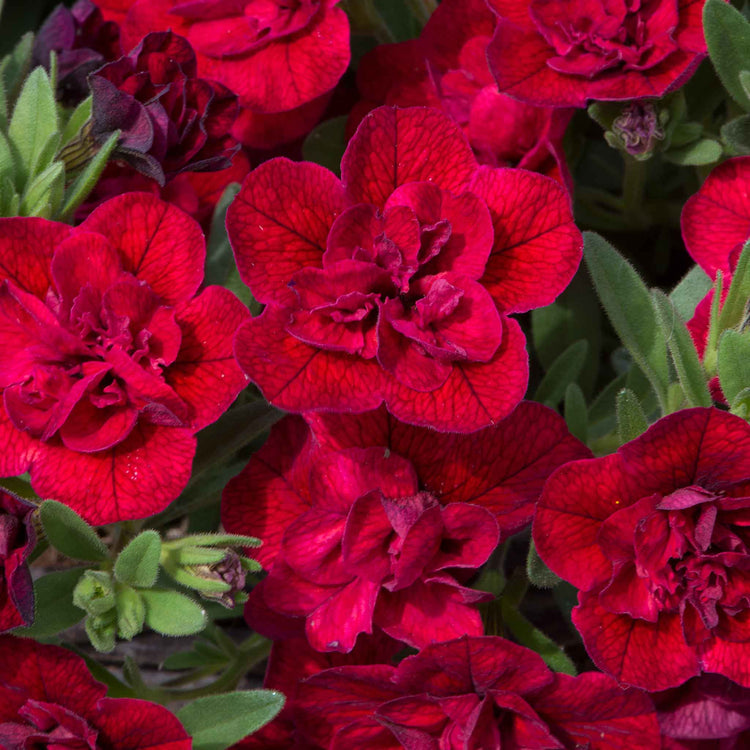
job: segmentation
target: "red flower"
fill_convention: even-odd
[[[163,707],[142,700],[105,698],[106,686],[93,679],[82,658],[65,649],[56,646],[39,644],[31,640],[2,636],[0,642],[0,746],[7,749],[40,747],[59,748],[67,747],[95,750],[190,750],[192,742],[177,718]]]
[[[586,747],[595,750],[624,750],[635,747],[660,747],[659,731],[651,700],[638,690],[623,690],[608,676],[590,671],[575,678],[551,672],[536,653],[498,637],[466,637],[448,642],[434,644],[403,660],[398,666],[345,666],[322,671],[300,684],[295,707],[297,728],[306,738],[329,750],[362,747],[384,750],[403,748],[461,747],[488,750],[541,750]]]
[[[199,75],[216,80],[239,95],[243,111],[235,131],[237,137],[249,146],[270,146],[273,142],[263,142],[263,121],[282,112],[300,124],[300,133],[281,132],[276,143],[302,135],[322,113],[327,95],[336,85],[348,66],[350,58],[348,19],[335,0],[200,0],[99,0],[106,19],[120,20],[124,48],[131,49],[149,32],[171,30],[186,37],[197,53]]]
[[[30,625],[34,619],[34,601],[32,580],[26,562],[36,543],[36,535],[31,515],[35,509],[35,505],[0,488],[0,633],[22,625]]]
[[[226,169],[240,145],[229,133],[238,113],[237,97],[222,84],[196,77],[196,56],[187,40],[170,32],[150,33],[128,54],[100,68],[88,78],[92,94],[92,135],[97,142],[104,142],[115,129],[122,131],[115,156],[161,183],[184,171],[208,171]]]
[[[686,82],[706,53],[701,17],[704,0],[584,0],[487,0],[499,17],[497,29],[488,49],[488,59],[501,92],[539,106],[565,106],[584,107],[589,99],[615,101],[661,96]]]
[[[369,110],[381,104],[408,106],[422,105],[439,108],[461,126],[480,163],[496,166],[517,166],[550,175],[559,180],[569,180],[562,147],[562,138],[573,110],[538,108],[525,104],[499,92],[487,63],[486,48],[494,30],[496,19],[483,0],[444,0],[433,13],[418,39],[391,45],[379,45],[362,58],[357,69],[358,87],[364,98],[354,109],[350,122],[356,125]]]
[[[245,613],[254,627],[279,638],[298,634],[303,624],[312,646],[319,650],[351,650],[358,634],[379,627],[391,636],[418,645],[467,633],[481,634],[481,623],[472,602],[483,595],[458,586],[462,569],[471,572],[483,564],[500,539],[504,539],[527,525],[545,478],[560,464],[589,454],[586,448],[569,434],[562,419],[541,404],[523,403],[510,417],[491,429],[469,435],[443,434],[398,423],[384,410],[358,416],[311,415],[314,439],[300,418],[287,418],[273,430],[268,442],[224,491],[221,520],[230,532],[253,533],[264,540],[257,558],[271,573],[253,592]]]
[[[722,676],[708,674],[693,678],[680,687],[653,695],[663,736],[663,750],[740,750],[750,744],[750,689],[741,687]]]
[[[533,535],[539,554],[552,570],[579,588],[579,604],[572,617],[595,664],[622,682],[654,691],[676,686],[702,671],[720,673],[745,686],[750,686],[750,662],[746,659],[750,637],[750,539],[747,522],[750,505],[750,426],[743,420],[720,410],[699,408],[682,411],[664,418],[612,456],[567,464],[551,476],[538,503]]]
[[[507,315],[550,303],[570,281],[581,258],[581,235],[573,223],[568,196],[557,182],[527,171],[479,167],[457,126],[435,109],[380,107],[363,121],[342,159],[342,180],[317,165],[274,159],[252,171],[228,212],[227,225],[241,277],[267,309],[241,329],[234,344],[240,364],[274,405],[289,411],[327,410],[345,412],[369,410],[384,402],[399,420],[454,431],[473,431],[504,418],[524,396],[528,377],[528,360],[520,327]]]
[[[219,417],[246,383],[231,354],[231,337],[249,312],[229,291],[211,286],[195,297],[202,280],[205,248],[199,225],[176,208],[144,193],[130,193],[106,202],[76,228],[36,218],[0,219],[0,340],[4,354],[0,374],[4,408],[0,409],[1,475],[8,476],[30,471],[32,485],[39,495],[64,501],[95,525],[156,514],[178,495],[189,478],[195,443],[194,433]]]

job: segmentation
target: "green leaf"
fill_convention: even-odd
[[[307,161],[311,161],[329,169],[339,175],[341,159],[346,147],[345,131],[348,116],[340,116],[321,123],[308,135],[303,144],[302,149],[303,158]]]
[[[200,631],[207,625],[207,616],[205,610],[194,600],[182,594],[171,590],[149,589],[141,592],[146,608],[146,624],[157,632],[169,636],[178,636],[191,635]]]
[[[34,595],[35,619],[32,625],[14,630],[14,635],[43,639],[49,638],[79,622],[85,614],[83,610],[73,604],[73,592],[85,569],[81,568],[73,568],[48,574],[34,581]]]
[[[750,297],[750,241],[746,242],[738,259],[732,279],[718,319],[718,332],[738,326],[744,322],[747,304]]]
[[[22,216],[35,216],[43,218],[50,218],[55,215],[64,195],[65,170],[63,163],[58,161],[52,164],[34,179],[28,187],[22,199],[20,209]]]
[[[33,33],[29,32],[23,35],[10,54],[3,58],[0,64],[0,78],[3,82],[6,101],[6,106],[11,106],[16,100],[26,77],[30,69],[34,39]]]
[[[739,77],[740,83],[746,95],[750,100],[750,70],[744,70],[740,72]]]
[[[66,221],[70,219],[75,211],[94,188],[119,140],[120,131],[114,131],[102,145],[99,150],[66,191],[64,204],[57,218],[62,221]]]
[[[142,631],[145,620],[145,605],[139,592],[129,586],[117,586],[115,593],[117,616],[117,630],[119,637],[129,640]]]
[[[80,103],[70,115],[63,129],[61,140],[62,147],[64,146],[75,137],[80,135],[82,129],[91,116],[92,110],[92,96],[89,96]]]
[[[15,106],[8,130],[9,139],[15,144],[21,159],[18,169],[21,181],[18,186],[24,185],[31,174],[31,168],[37,161],[40,153],[47,143],[49,138],[58,132],[57,107],[53,91],[46,73],[42,67],[37,67],[26,80]]]
[[[729,403],[733,404],[740,392],[750,386],[750,331],[739,332],[731,329],[724,332],[720,337],[718,351],[718,370],[721,387],[725,397]]]
[[[285,700],[283,694],[272,690],[256,690],[227,693],[200,698],[182,707],[176,715],[193,739],[193,750],[224,750],[272,720],[283,708]]]
[[[205,275],[204,284],[209,285],[224,285],[228,278],[231,270],[235,268],[234,256],[229,241],[225,225],[227,209],[239,191],[240,187],[239,183],[230,183],[225,189],[214,211],[207,245]]]
[[[129,542],[119,555],[114,566],[115,577],[122,583],[145,588],[149,588],[155,584],[158,575],[159,563],[161,552],[161,539],[157,531],[151,530],[145,530]]]
[[[584,340],[579,340],[574,343],[563,352],[559,356],[552,364],[539,384],[534,395],[534,400],[555,408],[564,397],[567,387],[577,379],[583,368],[588,349],[588,343]]]
[[[747,421],[750,420],[750,387],[741,390],[732,401],[730,410],[732,414],[739,416]]]
[[[652,296],[663,334],[673,360],[678,377],[689,406],[698,406],[709,407],[713,404],[708,388],[706,375],[689,332],[670,300],[664,293],[657,289],[652,292]]]
[[[723,151],[721,144],[716,140],[709,138],[703,138],[699,140],[682,147],[671,149],[663,154],[664,159],[672,163],[685,166],[697,166],[715,163],[721,158]]]
[[[14,186],[15,164],[16,160],[14,156],[12,146],[0,129],[0,176],[11,178]]]
[[[0,216],[17,216],[20,205],[20,197],[15,189],[15,184],[12,178],[6,174],[0,177]]]
[[[750,154],[750,115],[743,115],[728,122],[721,127],[721,137],[735,155],[745,155]]]
[[[750,111],[750,100],[740,80],[740,75],[743,71],[750,70],[750,25],[741,12],[722,0],[707,0],[703,9],[703,27],[710,58],[723,85],[739,105],[746,111]]]
[[[693,316],[697,305],[706,295],[710,291],[712,284],[710,277],[696,264],[675,287],[669,296],[678,313],[683,321],[689,321]]]
[[[671,132],[670,143],[670,149],[682,147],[698,140],[703,131],[703,127],[700,123],[692,122],[679,122]]]
[[[627,443],[636,438],[648,429],[648,421],[641,405],[636,395],[629,388],[623,388],[617,393],[616,402],[617,425],[621,443]]]
[[[108,555],[107,548],[93,529],[68,506],[53,500],[46,500],[40,506],[39,513],[46,537],[51,545],[61,553],[74,559],[100,562],[107,559]]]
[[[670,382],[666,345],[660,333],[655,309],[651,302],[649,291],[632,266],[603,238],[591,232],[585,232],[584,256],[599,297],[612,324],[620,339],[650,382],[656,393],[663,411],[666,406],[667,389]]]
[[[531,584],[538,588],[545,589],[551,589],[558,585],[562,579],[549,569],[539,556],[532,539],[529,546],[526,565],[527,576]]]
[[[85,625],[86,632],[93,647],[100,653],[108,653],[115,649],[116,641],[116,616],[114,611],[101,615],[91,615],[86,618]]]
[[[30,166],[29,177],[32,181],[38,175],[52,165],[54,158],[57,153],[60,142],[60,134],[56,132],[50,135],[47,141],[40,150],[34,161]]]
[[[564,408],[564,417],[570,431],[573,435],[584,443],[587,441],[588,425],[588,416],[586,403],[584,395],[580,387],[577,383],[570,383],[565,391]]]

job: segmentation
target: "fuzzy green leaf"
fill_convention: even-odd
[[[722,0],[707,0],[703,9],[703,28],[710,58],[723,85],[739,105],[746,111],[750,111],[750,99],[740,80],[740,75],[743,71],[750,70],[750,24],[741,12]]]
[[[693,316],[697,305],[706,295],[710,291],[712,284],[710,277],[696,264],[681,280],[675,287],[669,296],[679,315],[683,321],[689,321]]]
[[[671,149],[663,155],[666,160],[675,164],[686,166],[697,166],[715,163],[721,158],[723,151],[721,144],[716,140],[709,138],[703,138],[687,145],[677,148]]]
[[[16,100],[30,69],[34,39],[33,33],[29,32],[23,35],[10,54],[3,58],[0,64],[0,78],[3,83],[6,103],[6,107],[11,107]]]
[[[231,183],[225,189],[214,211],[207,245],[204,284],[209,285],[215,284],[223,285],[227,280],[231,271],[235,268],[234,257],[225,226],[226,213],[229,206],[239,191],[240,187],[239,183]]]
[[[285,700],[283,694],[272,690],[256,690],[228,693],[200,698],[182,707],[176,715],[193,739],[193,750],[224,750],[272,720],[283,708]]]
[[[21,215],[49,218],[56,214],[64,194],[65,171],[63,163],[58,161],[53,163],[32,181],[22,199],[20,209]]]
[[[551,589],[558,585],[562,579],[549,569],[539,556],[532,539],[529,547],[526,565],[527,576],[531,584],[538,588],[545,589]]]
[[[98,536],[95,530],[66,505],[53,500],[45,500],[40,507],[39,514],[46,537],[51,545],[61,553],[74,559],[100,562],[107,559],[108,553],[107,548]]]
[[[666,295],[659,290],[653,290],[652,295],[657,314],[663,334],[673,360],[678,377],[689,406],[698,406],[709,407],[713,404],[708,388],[706,375],[687,327],[678,314],[674,306]]]
[[[307,137],[302,147],[303,159],[313,162],[329,169],[339,175],[341,159],[346,147],[345,131],[346,131],[347,116],[341,116],[323,122],[313,129]]]
[[[570,383],[565,391],[564,406],[564,417],[569,429],[572,434],[584,443],[587,441],[588,425],[588,417],[586,401],[583,392],[577,383]]]
[[[118,556],[114,568],[115,577],[122,583],[145,588],[153,586],[157,579],[161,552],[161,538],[155,530],[146,530],[130,541]]]
[[[750,331],[739,332],[731,329],[724,332],[720,337],[718,351],[718,370],[721,387],[727,401],[732,404],[741,392],[750,386]]]
[[[146,624],[156,632],[169,636],[178,636],[191,635],[201,631],[207,625],[207,616],[205,610],[196,602],[192,599],[175,591],[156,589],[149,589],[141,592],[146,608]]]
[[[750,154],[750,115],[743,115],[728,122],[721,127],[721,137],[730,149],[736,155],[745,155]]]
[[[564,397],[568,385],[576,381],[583,368],[589,346],[585,340],[578,340],[560,354],[558,358],[554,361],[541,381],[534,395],[534,400],[555,408]]]
[[[139,592],[129,586],[117,586],[115,593],[117,616],[117,630],[119,637],[130,640],[142,631],[145,620],[145,605]]]
[[[731,282],[718,319],[718,333],[727,329],[736,327],[744,322],[748,300],[750,299],[750,241],[746,242],[738,259]]]
[[[48,638],[78,623],[86,613],[73,603],[73,592],[85,569],[81,568],[73,568],[48,574],[34,581],[35,620],[32,625],[14,630],[15,635],[40,639]]]
[[[71,114],[62,132],[61,142],[63,146],[80,133],[81,129],[91,116],[92,108],[92,96],[91,95],[79,104]]]
[[[585,232],[584,256],[599,297],[616,332],[636,363],[647,377],[658,397],[663,410],[666,406],[666,394],[670,381],[666,345],[660,332],[655,310],[648,290],[633,267],[603,238],[591,232]]]
[[[629,442],[637,437],[647,430],[648,426],[648,421],[641,405],[636,395],[630,389],[624,388],[617,393],[616,400],[617,427],[621,442],[625,443]]]

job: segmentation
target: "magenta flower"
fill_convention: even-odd
[[[507,315],[550,303],[568,284],[580,261],[582,244],[564,189],[551,179],[527,171],[479,167],[461,131],[443,114],[431,109],[379,107],[362,122],[342,160],[342,180],[317,165],[273,159],[252,171],[228,212],[227,225],[241,277],[267,309],[240,329],[234,346],[239,363],[273,404],[288,411],[324,410],[356,413],[385,404],[398,420],[449,431],[470,432],[505,418],[525,394],[528,377],[528,359],[519,325]]]
[[[357,68],[357,85],[364,99],[353,109],[349,122],[356,125],[369,110],[381,104],[404,106],[429,106],[441,109],[462,128],[479,162],[491,166],[515,166],[543,173],[565,182],[570,180],[562,148],[562,139],[573,110],[541,108],[528,105],[499,92],[487,62],[486,49],[496,25],[496,18],[483,0],[443,0],[431,16],[418,39],[389,45],[378,45],[363,57]]]
[[[498,637],[466,637],[448,642],[434,644],[403,660],[399,665],[345,666],[318,672],[300,685],[294,707],[298,731],[315,746],[332,750],[361,747],[395,750],[402,748],[480,748],[488,750],[542,750],[588,747],[592,750],[628,750],[634,747],[660,747],[658,726],[651,699],[640,691],[621,689],[611,677],[590,671],[575,678],[551,672],[536,653]]]
[[[12,750],[23,748],[78,748],[90,750],[110,748],[120,750],[191,750],[192,741],[177,718],[163,707],[143,700],[106,698],[106,686],[93,679],[81,657],[66,649],[51,645],[43,645],[31,640],[4,636],[0,640],[0,747]]]
[[[562,419],[545,407],[525,402],[507,419],[491,429],[469,435],[447,435],[398,423],[384,410],[357,416],[311,415],[312,433],[299,418],[288,418],[274,428],[267,444],[253,457],[245,470],[226,487],[222,504],[222,522],[230,532],[255,534],[264,541],[256,557],[271,573],[253,592],[245,613],[252,626],[276,638],[299,634],[302,625],[314,649],[350,651],[360,633],[371,633],[377,626],[393,637],[416,646],[483,630],[474,604],[485,596],[459,584],[483,564],[498,542],[527,525],[545,478],[560,464],[589,454],[586,448],[569,434]]]
[[[31,515],[37,506],[24,499],[16,496],[5,490],[0,490],[0,633],[22,625],[30,625],[34,619],[34,600],[32,579],[26,561],[36,545],[36,534]]]
[[[499,18],[497,29],[488,49],[488,59],[500,91],[537,106],[584,107],[589,100],[613,101],[659,97],[685,83],[706,54],[701,15],[704,0],[647,0],[640,2],[620,0],[487,0]]]
[[[675,687],[701,672],[717,672],[746,687],[750,686],[750,663],[746,657],[750,630],[750,537],[747,523],[750,488],[750,425],[738,417],[716,409],[697,408],[669,415],[611,456],[568,464],[550,476],[538,504],[533,537],[540,555],[553,571],[579,588],[579,605],[573,611],[573,620],[594,663],[620,681],[652,691]]]
[[[35,218],[0,219],[0,339],[4,353],[0,376],[4,407],[0,410],[1,476],[13,476],[30,470],[32,486],[40,496],[58,498],[96,525],[158,513],[181,492],[189,477],[195,446],[194,433],[219,417],[247,382],[231,356],[231,337],[249,312],[228,290],[211,286],[196,296],[203,277],[205,246],[200,226],[179,210],[148,194],[130,193],[101,204],[78,228]]]

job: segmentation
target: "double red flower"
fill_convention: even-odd
[[[22,625],[30,625],[34,618],[34,600],[32,579],[26,563],[36,544],[36,535],[32,518],[35,505],[4,490],[0,490],[0,633]]]
[[[474,431],[507,416],[526,392],[529,361],[519,325],[507,315],[550,303],[568,284],[580,261],[582,238],[573,221],[568,196],[559,183],[527,171],[480,167],[456,124],[432,109],[380,107],[363,121],[342,159],[342,180],[317,165],[273,159],[250,173],[227,215],[227,226],[241,276],[266,310],[243,326],[236,339],[236,358],[271,403],[289,411],[327,410],[343,412],[364,411],[385,402],[390,412],[402,421],[453,431]]]
[[[701,672],[717,672],[746,687],[750,686],[750,664],[747,657],[750,634],[750,537],[747,520],[750,509],[750,425],[740,418],[717,409],[684,410],[661,419],[644,434],[605,458],[568,463],[550,478],[539,501],[534,524],[534,540],[540,555],[553,571],[580,588],[579,605],[573,611],[573,620],[595,664],[625,683],[653,691],[677,686]]]
[[[189,479],[195,445],[195,432],[215,420],[232,402],[246,381],[231,355],[231,337],[249,312],[229,291],[211,286],[197,295],[203,276],[205,245],[201,230],[190,217],[153,196],[132,192],[101,205],[77,228],[36,218],[0,219],[0,339],[4,353],[0,372],[3,406],[0,410],[1,474],[6,477],[30,471],[32,485],[39,495],[64,501],[95,525],[156,514],[175,498]]]

